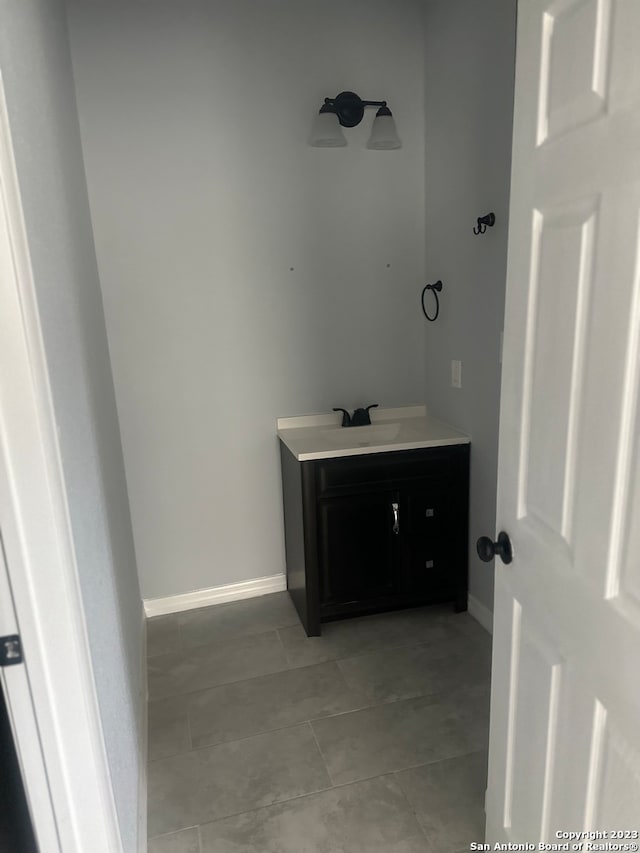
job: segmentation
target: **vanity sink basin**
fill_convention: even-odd
[[[348,447],[353,446],[364,447],[382,442],[391,441],[398,437],[402,425],[398,423],[382,423],[356,427],[340,427],[323,431],[322,436],[334,447]]]
[[[339,417],[335,412],[293,417],[279,418],[277,422],[278,436],[282,444],[299,462],[443,446],[469,443],[469,436],[428,416],[424,405],[418,405],[376,410],[374,422],[366,426],[346,427],[339,426]]]

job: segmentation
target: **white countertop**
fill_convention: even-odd
[[[371,410],[371,425],[360,427],[341,427],[342,413],[330,413],[277,419],[277,435],[298,461],[303,461],[460,444],[470,443],[470,437],[461,431],[427,415],[426,406],[408,406],[397,408]]]

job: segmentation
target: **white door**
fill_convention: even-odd
[[[19,633],[23,642],[25,663],[0,669],[3,690],[5,694],[34,827],[41,853],[115,853],[122,850],[100,719],[68,517],[68,505],[59,452],[56,422],[50,397],[48,365],[45,357],[5,97],[0,69],[0,525],[2,537],[0,560],[0,635]]]
[[[499,455],[498,528],[509,533],[515,556],[510,566],[496,559],[494,662],[487,813],[487,842],[560,842],[556,832],[608,832],[608,843],[637,843],[640,820],[640,0],[523,0],[519,2],[511,205]],[[612,832],[635,832],[635,839],[614,839]]]

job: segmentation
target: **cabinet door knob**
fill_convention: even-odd
[[[397,502],[393,502],[391,506],[392,506],[392,510],[394,519],[393,532],[394,534],[398,535],[400,531],[399,526],[399,505]]]
[[[497,554],[506,565],[512,562],[513,554],[511,543],[508,534],[501,530],[495,543],[488,537],[484,536],[479,538],[476,545],[478,555],[481,560],[485,562],[490,562]]]

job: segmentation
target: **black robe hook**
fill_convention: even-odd
[[[481,217],[478,217],[477,222],[477,229],[475,226],[473,229],[474,234],[484,234],[486,230],[487,226],[492,228],[495,223],[495,215],[492,211],[486,215]]]

